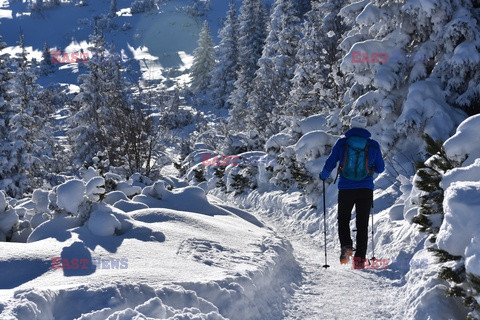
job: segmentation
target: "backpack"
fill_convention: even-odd
[[[368,166],[369,161],[368,156],[368,152],[369,144],[368,139],[356,136],[350,136],[346,141],[343,162],[339,164],[339,169],[338,171],[341,176],[350,180],[359,181],[364,179],[369,176],[373,175],[373,170],[370,170]]]

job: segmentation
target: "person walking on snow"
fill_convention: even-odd
[[[363,269],[366,255],[368,239],[368,221],[370,209],[373,203],[373,174],[383,172],[385,167],[379,144],[371,138],[371,133],[366,129],[367,119],[362,116],[357,116],[351,119],[350,129],[345,133],[345,137],[340,138],[334,146],[326,162],[320,175],[321,180],[326,180],[339,162],[338,205],[338,233],[341,246],[340,262],[345,265],[353,254],[353,246],[350,231],[350,223],[352,210],[355,205],[356,211],[356,226],[357,230],[355,255],[353,268],[358,269]]]

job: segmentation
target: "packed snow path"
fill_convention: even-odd
[[[404,313],[401,293],[403,282],[393,270],[353,270],[350,265],[339,265],[339,252],[332,250],[327,251],[329,268],[323,268],[325,261],[323,238],[313,238],[300,229],[292,231],[280,221],[276,221],[266,213],[253,212],[253,210],[241,209],[248,211],[255,216],[281,236],[288,239],[292,243],[294,256],[302,270],[302,279],[300,279],[299,285],[293,284],[293,292],[287,300],[284,310],[284,320],[297,320],[364,319],[404,319]],[[336,234],[329,234],[328,237],[336,237]]]
[[[302,235],[286,233],[281,228],[277,228],[277,232],[289,238],[294,248],[294,255],[302,269],[303,278],[300,286],[296,288],[294,293],[289,300],[284,311],[285,319],[291,320],[296,319],[355,319],[359,318],[366,319],[402,319],[401,307],[398,303],[400,296],[400,280],[389,279],[389,270],[352,270],[350,266],[343,266],[339,264],[338,252],[327,252],[329,268],[324,270],[324,252],[320,243],[313,240],[307,235]]]

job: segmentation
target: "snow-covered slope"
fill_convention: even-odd
[[[117,0],[117,17],[108,17],[110,0],[89,1],[87,6],[78,6],[64,2],[59,7],[47,8],[39,12],[31,12],[28,2],[1,0],[0,30],[7,47],[3,52],[13,55],[20,50],[17,44],[20,32],[24,32],[26,45],[31,58],[41,61],[44,44],[47,42],[52,51],[59,51],[63,54],[83,51],[88,53],[89,41],[88,36],[93,33],[95,17],[107,41],[112,44],[112,51],[121,54],[128,69],[130,78],[162,81],[165,85],[170,86],[174,83],[181,85],[188,79],[186,71],[191,67],[193,51],[196,47],[199,31],[204,20],[208,21],[212,31],[212,36],[217,40],[217,35],[228,8],[228,2],[221,0],[210,0],[206,9],[207,2],[187,0],[176,0],[162,1],[151,11],[135,14],[130,13],[131,0]],[[58,83],[77,84],[78,73],[86,70],[81,63],[59,63],[55,65],[55,73],[40,79],[39,83],[43,85]]]
[[[148,187],[131,202],[117,193],[109,199],[120,198],[113,206],[103,203],[93,204],[87,222],[82,226],[79,218],[60,215],[39,225],[30,236],[27,244],[13,243],[3,246],[0,267],[3,275],[0,280],[0,319],[130,319],[136,317],[188,319],[270,319],[279,317],[283,298],[275,293],[280,290],[289,290],[290,283],[296,280],[298,271],[289,243],[276,236],[248,213],[234,208],[217,206],[208,201],[202,189],[195,187],[180,188],[169,191],[160,187],[156,185],[157,193]],[[79,179],[65,183],[69,192],[58,193],[60,198],[65,198],[75,202],[79,193],[72,185],[82,183]],[[126,212],[115,207],[127,208],[129,203],[135,205],[143,204],[149,208]],[[25,211],[27,217],[34,209]]]

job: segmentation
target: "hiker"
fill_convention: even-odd
[[[334,146],[328,158],[320,175],[321,180],[326,180],[339,162],[338,172],[340,176],[338,184],[338,231],[341,247],[340,263],[347,264],[354,252],[350,231],[351,214],[354,204],[356,211],[356,226],[357,230],[356,245],[353,268],[358,269],[363,269],[366,255],[368,238],[368,221],[370,209],[373,203],[373,174],[384,172],[384,163],[379,144],[374,140],[370,139],[371,133],[366,129],[367,119],[362,116],[357,116],[351,119],[350,129],[345,133],[345,137],[340,138]]]

